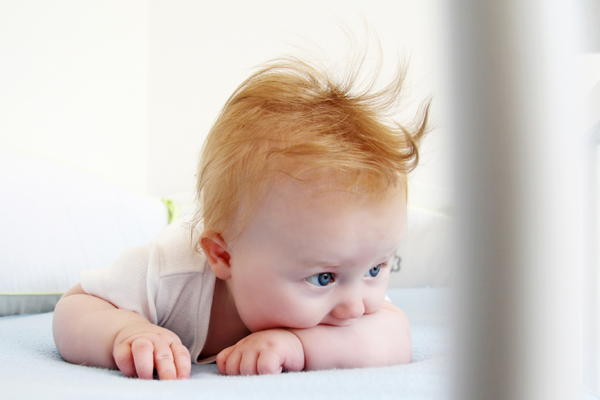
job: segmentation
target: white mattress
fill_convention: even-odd
[[[387,367],[303,372],[269,376],[233,377],[219,375],[215,365],[193,365],[191,379],[183,381],[147,381],[125,378],[121,372],[70,364],[62,360],[54,345],[51,330],[52,313],[2,317],[0,323],[0,398],[13,399],[134,399],[187,398],[233,399],[407,399],[448,399],[449,369],[447,365],[449,292],[445,289],[392,289],[387,292],[392,301],[406,312],[411,322],[414,354],[412,364]]]

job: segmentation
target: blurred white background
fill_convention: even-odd
[[[196,162],[201,145],[220,109],[233,90],[261,63],[285,54],[327,54],[338,61],[346,55],[349,41],[343,29],[353,32],[360,46],[369,27],[380,37],[388,73],[401,60],[410,59],[407,95],[416,103],[433,94],[432,121],[433,130],[423,145],[421,164],[411,177],[409,203],[433,211],[452,214],[453,207],[448,110],[449,53],[448,2],[443,0],[306,0],[301,2],[268,0],[191,1],[121,0],[92,1],[70,0],[1,0],[0,8],[0,147],[48,157],[86,170],[140,192],[157,197],[169,197],[185,203],[192,200]],[[576,73],[581,92],[588,95],[588,110],[583,117],[585,129],[600,121],[600,43],[597,25],[586,33],[595,39],[587,43],[577,60]],[[423,235],[406,241],[416,252],[421,237],[436,238],[425,229]],[[600,351],[598,346],[593,354],[596,371],[600,371]],[[598,7],[598,0],[581,0],[591,8]],[[600,288],[593,299],[600,311]],[[418,254],[429,255],[426,245]],[[437,264],[423,258],[429,266]]]
[[[119,1],[31,1],[5,0],[0,3],[0,147],[23,151],[56,159],[82,168],[141,192],[160,197],[169,196],[186,202],[193,191],[195,168],[200,147],[218,112],[233,90],[262,62],[287,54],[317,56],[327,54],[337,61],[347,55],[350,42],[343,29],[349,30],[363,45],[368,26],[379,36],[383,48],[385,68],[390,71],[402,60],[410,59],[408,97],[417,102],[434,95],[433,120],[436,128],[424,144],[422,162],[412,181],[411,201],[431,209],[446,210],[449,206],[449,163],[446,155],[446,126],[440,122],[441,103],[436,95],[441,85],[445,41],[441,1],[342,0],[276,1],[155,1],[151,0]]]
[[[433,95],[432,121],[435,128],[423,146],[421,164],[411,179],[410,203],[444,212],[451,208],[447,126],[442,98],[447,41],[444,0],[310,0],[301,2],[268,0],[252,1],[233,0],[220,2],[135,0],[123,1],[34,0],[30,1],[2,0],[0,8],[0,147],[50,157],[82,168],[141,192],[159,197],[168,196],[187,202],[193,190],[195,167],[200,147],[218,112],[232,91],[261,63],[284,54],[328,54],[338,60],[346,54],[349,41],[342,28],[350,31],[364,44],[367,23],[381,39],[386,69],[391,70],[399,60],[410,59],[408,94],[416,102]],[[591,89],[600,79],[600,54],[587,54],[581,58],[582,84]]]

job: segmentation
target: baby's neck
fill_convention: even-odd
[[[201,359],[209,357],[217,354],[222,350],[237,343],[240,340],[251,333],[243,323],[239,316],[233,300],[229,293],[226,282],[217,278],[214,290],[208,333],[204,347],[200,355]]]

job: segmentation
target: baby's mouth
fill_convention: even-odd
[[[324,321],[320,323],[320,325],[339,326],[337,327],[349,326],[353,325],[356,321],[358,319],[339,319],[331,318]]]

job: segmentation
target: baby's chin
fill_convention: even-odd
[[[350,326],[354,324],[357,320],[358,318],[354,319],[331,319],[324,321],[323,321],[318,325],[335,326],[342,327],[346,326]]]
[[[358,319],[365,315],[371,314],[379,310],[377,309],[373,311],[371,310],[367,311],[363,314],[360,316],[356,318],[347,318],[342,319],[340,318],[336,318],[332,316],[329,316],[320,322],[319,325],[338,326],[350,326],[354,324]]]
[[[246,324],[246,326],[252,333],[272,329],[309,329],[320,325],[329,326],[340,326],[340,327],[353,325],[360,317],[356,318],[336,318],[330,314],[319,320],[311,320],[293,321],[289,320],[285,321],[280,321],[256,322],[253,324]],[[367,310],[362,316],[374,313],[379,310],[379,308]]]
[[[247,326],[252,333],[271,329],[309,329],[323,324],[320,322],[301,322],[303,321],[293,322],[287,321],[286,323],[282,323],[278,324],[277,323],[257,324],[250,327]]]

